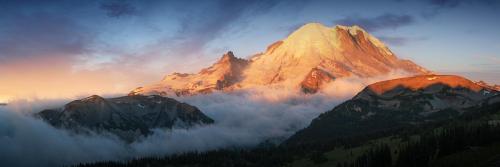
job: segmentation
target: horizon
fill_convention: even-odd
[[[500,39],[491,37],[500,35],[500,23],[496,20],[500,13],[496,8],[500,6],[498,1],[482,0],[478,1],[456,0],[437,1],[433,0],[419,2],[388,0],[375,3],[370,1],[343,2],[339,1],[222,1],[206,2],[153,1],[149,3],[137,1],[88,1],[84,2],[58,1],[37,2],[29,1],[2,1],[1,29],[0,54],[0,101],[24,98],[71,98],[93,94],[105,95],[124,94],[139,86],[153,83],[173,72],[186,73],[195,73],[213,63],[228,51],[233,51],[236,57],[245,58],[265,51],[266,47],[277,41],[285,38],[300,26],[309,23],[319,23],[329,27],[337,25],[358,25],[382,41],[401,59],[408,59],[438,74],[450,74],[463,76],[474,81],[482,80],[490,84],[500,84]],[[366,7],[356,6],[357,3],[364,3]],[[377,10],[366,10],[370,7]]]

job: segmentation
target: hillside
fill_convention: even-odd
[[[351,99],[337,106],[332,110],[322,114],[311,122],[310,126],[298,132],[287,141],[287,144],[302,144],[312,142],[322,142],[338,138],[368,135],[375,135],[395,131],[409,127],[414,127],[430,123],[436,123],[453,119],[465,113],[478,107],[485,100],[499,94],[499,92],[479,85],[469,80],[458,76],[444,75],[425,75],[384,81],[372,84],[367,87]]]

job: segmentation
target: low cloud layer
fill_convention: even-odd
[[[107,160],[117,160],[126,158],[128,153],[127,146],[122,142],[115,138],[110,136],[96,135],[84,136],[71,134],[66,131],[54,128],[42,121],[15,111],[11,108],[0,108],[0,148],[0,161],[2,166],[58,166],[83,162],[87,162]]]
[[[54,166],[108,160],[124,160],[139,157],[155,155],[162,155],[192,151],[204,151],[214,149],[232,147],[251,147],[265,141],[279,142],[308,125],[310,121],[321,113],[329,110],[338,104],[350,98],[367,84],[382,80],[399,77],[405,75],[398,73],[388,76],[366,79],[353,78],[339,79],[326,87],[323,91],[313,95],[307,95],[285,89],[257,88],[250,90],[238,91],[227,94],[222,93],[176,98],[179,100],[196,106],[216,121],[214,125],[196,127],[188,130],[184,129],[165,130],[161,129],[156,129],[154,134],[142,140],[128,144],[109,134],[95,134],[85,135],[73,134],[67,131],[54,128],[40,120],[29,115],[45,108],[51,108],[65,104],[69,100],[17,101],[0,108],[0,149],[0,162],[6,166]]]

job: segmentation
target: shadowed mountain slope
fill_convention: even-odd
[[[210,124],[215,121],[205,115],[197,108],[188,104],[179,102],[174,99],[158,96],[127,96],[107,99],[94,95],[83,99],[72,101],[60,109],[44,110],[37,114],[41,118],[54,126],[68,129],[79,132],[84,132],[88,130],[97,131],[110,132],[120,137],[129,141],[141,136],[149,134],[153,128],[188,128],[199,125]]]

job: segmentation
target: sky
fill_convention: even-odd
[[[359,25],[383,41],[398,57],[411,60],[424,67],[437,73],[462,75],[473,80],[483,80],[492,84],[500,84],[500,1],[492,0],[422,0],[418,1],[402,0],[361,0],[345,1],[335,0],[325,1],[287,0],[240,0],[128,1],[42,1],[32,0],[18,1],[0,0],[0,102],[14,98],[52,98],[84,96],[91,94],[125,94],[134,88],[160,80],[164,75],[174,72],[195,72],[213,63],[227,51],[233,51],[237,57],[245,58],[265,50],[267,46],[283,38],[305,23],[318,22],[331,27],[338,24],[349,25]]]

